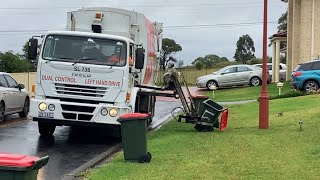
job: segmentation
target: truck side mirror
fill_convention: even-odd
[[[135,67],[136,69],[140,69],[140,70],[144,68],[145,53],[145,49],[141,48],[137,48],[136,52],[136,56]]]
[[[29,38],[28,53],[28,59],[35,60],[37,57],[38,41],[38,39],[32,38],[30,40]]]

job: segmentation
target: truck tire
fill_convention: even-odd
[[[54,125],[47,123],[38,122],[38,127],[39,133],[43,136],[48,136],[53,135],[54,131],[55,131],[56,125]]]
[[[202,124],[196,124],[194,128],[195,129],[200,132],[210,132],[214,131],[214,128],[210,126],[200,125]]]

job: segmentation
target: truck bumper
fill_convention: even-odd
[[[107,124],[103,123],[88,122],[84,121],[70,120],[54,119],[40,118],[33,117],[33,121],[37,121],[37,122],[53,124],[59,126],[77,126],[94,127],[104,127],[113,129],[118,128],[120,128],[120,125]]]
[[[36,99],[32,99],[30,103],[30,116],[36,121],[48,121],[55,122],[55,124],[64,125],[77,125],[81,124],[86,125],[93,124],[94,126],[97,125],[109,124],[110,125],[119,125],[119,122],[117,122],[118,117],[123,114],[130,113],[133,111],[128,107],[116,107],[111,104],[107,104],[103,103],[95,104],[80,103],[60,101],[59,99],[48,99],[42,100]],[[118,113],[115,117],[111,117],[109,113],[111,109],[116,109]],[[42,111],[39,108],[40,103],[45,103],[47,106],[46,110]],[[101,112],[103,109],[107,109],[108,114],[104,116]],[[51,104],[51,110],[48,109]],[[54,106],[54,110],[52,110],[52,106]]]

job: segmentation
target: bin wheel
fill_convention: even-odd
[[[56,126],[51,124],[38,122],[38,127],[39,133],[43,136],[48,136],[53,135],[53,134],[55,130]]]
[[[198,131],[203,132],[210,132],[214,131],[214,128],[210,126],[200,125],[202,124],[196,124],[194,128]]]
[[[151,153],[149,152],[147,152],[147,154],[141,158],[139,162],[142,163],[149,163],[151,161],[152,157]]]

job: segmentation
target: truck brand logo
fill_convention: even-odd
[[[89,78],[93,76],[90,74],[81,73],[77,73],[73,72],[72,75],[74,77],[82,77]]]

